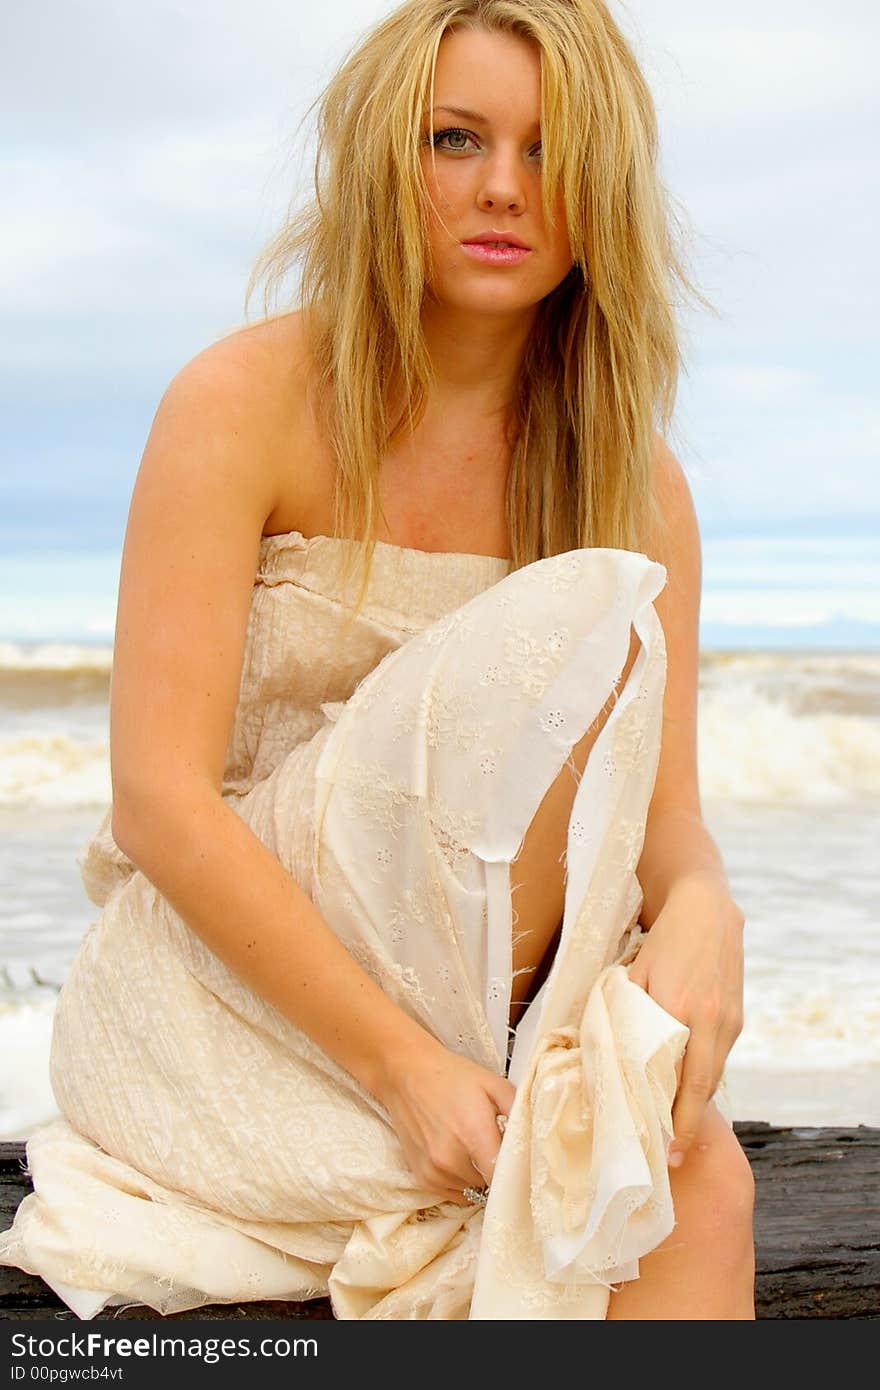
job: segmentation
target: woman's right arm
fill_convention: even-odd
[[[114,840],[192,929],[231,970],[305,1032],[386,1106],[412,1169],[428,1189],[455,1198],[463,1185],[479,1181],[470,1160],[490,1171],[498,1145],[495,1110],[508,1111],[514,1092],[510,1082],[447,1050],[394,1003],[348,953],[305,892],[221,796],[224,764],[239,691],[244,643],[262,530],[279,500],[265,385],[268,362],[246,334],[211,347],[183,367],[164,394],[151,429],[133,492],[122,559],[111,687],[110,728]]]

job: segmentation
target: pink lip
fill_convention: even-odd
[[[532,254],[531,249],[511,245],[497,246],[471,242],[463,242],[462,247],[465,254],[470,258],[487,265],[512,266],[520,263]]]
[[[494,229],[463,241],[462,246],[464,253],[470,258],[487,265],[504,266],[513,266],[519,264],[531,254],[531,249],[517,237],[510,233],[499,232]]]
[[[528,250],[532,249],[514,234],[492,229],[467,239],[462,243],[466,245],[484,244],[488,242],[501,242],[513,247]]]

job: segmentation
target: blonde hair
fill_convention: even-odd
[[[264,310],[293,264],[301,263],[300,304],[309,313],[323,424],[337,467],[334,534],[361,538],[362,581],[355,613],[363,601],[375,541],[379,465],[387,448],[419,423],[433,374],[419,319],[427,273],[427,194],[419,152],[440,42],[447,31],[467,26],[517,35],[537,45],[541,59],[542,196],[547,219],[561,189],[575,270],[540,304],[523,359],[516,392],[506,506],[513,568],[571,548],[598,546],[644,549],[649,527],[658,520],[653,503],[654,432],[665,433],[671,422],[681,362],[675,295],[695,294],[674,242],[677,225],[657,171],[657,127],[653,100],[634,56],[602,0],[406,0],[359,41],[320,95],[314,199],[289,220],[259,256],[249,279],[245,302],[265,277]],[[387,389],[398,382],[405,408],[391,419]]]

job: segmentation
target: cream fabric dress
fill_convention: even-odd
[[[145,1303],[162,1314],[211,1303],[330,1296],[338,1319],[604,1319],[611,1285],[638,1275],[638,1259],[666,1237],[674,1222],[665,1157],[678,1062],[688,1031],[629,980],[626,965],[638,947],[641,894],[635,874],[657,765],[665,672],[663,632],[652,602],[665,584],[665,569],[634,551],[577,549],[512,571],[503,559],[377,545],[366,607],[346,635],[340,539],[293,533],[263,539],[248,629],[237,712],[226,761],[224,796],[311,896],[350,951],[397,1002],[450,1048],[510,1077],[517,1089],[485,1208],[453,1205],[418,1187],[383,1108],[291,1022],[240,982],[112,843],[107,816],[80,859],[85,888],[102,911],[85,935],[58,999],[51,1052],[51,1080],[61,1116],[31,1134],[26,1153],[34,1188],[0,1240],[0,1261],[41,1276],[82,1319],[122,1303]],[[607,700],[626,662],[632,624],[642,645],[580,778],[568,827],[564,921],[553,968],[510,1039],[512,905],[509,868],[545,792]]]

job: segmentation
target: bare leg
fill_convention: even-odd
[[[528,828],[518,854],[511,864],[511,888],[514,918],[513,945],[513,984],[510,1025],[514,1027],[525,1004],[532,996],[554,953],[563,914],[565,887],[564,857],[568,824],[577,787],[588,756],[606,721],[637,657],[641,644],[633,631],[627,661],[611,695],[588,730],[572,750],[570,758],[550,786]]]
[[[748,1161],[734,1134],[714,1105],[709,1105],[696,1143],[682,1168],[669,1172],[677,1226],[668,1238],[640,1262],[640,1279],[625,1283],[611,1299],[607,1318],[617,1320],[713,1319],[746,1320],[754,1319],[753,1179]],[[564,859],[567,829],[578,779],[638,651],[638,641],[633,633],[628,662],[615,691],[590,729],[573,749],[570,760],[551,785],[531,823],[510,870],[514,912],[512,1027],[545,972],[556,947],[564,903],[565,882]]]
[[[753,1178],[748,1161],[736,1137],[714,1106],[710,1103],[693,1149],[682,1167],[669,1173],[677,1224],[669,1237],[640,1262],[640,1278],[624,1284],[611,1298],[607,1318],[613,1320],[753,1320],[754,1314]]]

